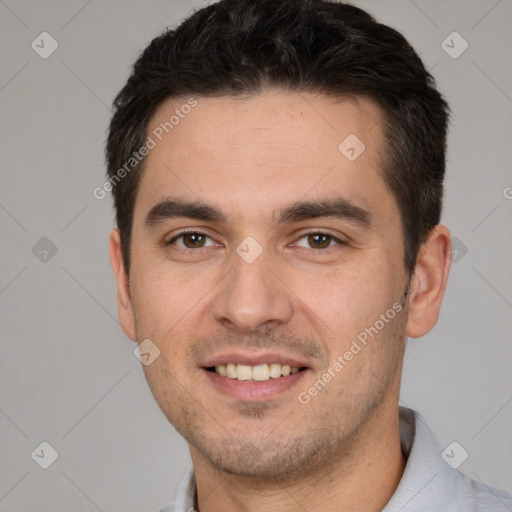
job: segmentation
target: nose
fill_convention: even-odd
[[[275,262],[271,263],[264,251],[257,259],[249,263],[237,254],[233,253],[233,264],[232,268],[221,282],[217,293],[212,302],[213,317],[226,328],[239,332],[247,333],[267,330],[272,327],[285,324],[291,319],[294,311],[293,294],[278,271],[278,266]]]

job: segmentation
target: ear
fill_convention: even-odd
[[[112,229],[110,236],[110,259],[116,282],[118,309],[119,320],[123,331],[131,340],[136,341],[135,317],[131,299],[129,281],[125,269],[121,246],[121,237],[118,229]]]
[[[442,225],[437,225],[431,232],[428,239],[420,248],[413,276],[411,280],[409,295],[409,312],[406,332],[406,336],[414,338],[421,337],[433,328],[437,321],[448,278],[451,262],[451,241],[449,229]]]

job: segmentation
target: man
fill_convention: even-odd
[[[199,10],[178,27],[153,40],[135,64],[132,75],[116,99],[107,145],[108,173],[116,208],[117,228],[111,234],[111,260],[116,278],[120,321],[126,335],[140,344],[147,381],[163,413],[188,442],[194,468],[182,483],[175,502],[175,512],[318,510],[329,511],[499,511],[512,509],[511,495],[486,487],[451,469],[440,456],[442,450],[419,414],[398,405],[405,337],[421,337],[435,325],[449,274],[451,246],[449,230],[440,224],[448,115],[448,107],[418,56],[401,35],[353,6],[316,0],[225,0]]]

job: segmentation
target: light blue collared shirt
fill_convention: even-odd
[[[400,437],[403,454],[407,460],[405,469],[398,487],[382,512],[512,512],[512,494],[486,486],[472,479],[450,466],[441,456],[443,450],[420,414],[408,408],[400,407]],[[192,512],[197,510],[195,480],[192,468],[185,476],[179,487],[174,505],[164,508],[159,512]],[[455,453],[451,450],[448,457]]]

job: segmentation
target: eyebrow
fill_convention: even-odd
[[[345,198],[339,197],[337,198],[303,202],[299,201],[290,204],[279,210],[274,217],[274,225],[303,221],[317,218],[330,217],[346,221],[370,231],[373,226],[371,215],[369,211]],[[188,218],[206,222],[214,222],[227,225],[228,220],[225,214],[218,208],[199,201],[189,201],[178,199],[166,199],[153,206],[146,216],[144,223],[146,227],[151,228],[167,220],[180,217]]]
[[[172,219],[178,217],[184,217],[209,222],[214,222],[227,224],[227,219],[220,209],[197,201],[187,201],[176,199],[166,199],[153,206],[146,216],[144,224],[148,227],[153,227],[168,219]]]
[[[371,215],[369,211],[345,198],[339,197],[337,198],[306,202],[295,202],[280,211],[276,223],[296,222],[318,218],[329,217],[345,220],[359,226],[369,230],[372,226]]]

